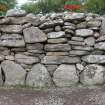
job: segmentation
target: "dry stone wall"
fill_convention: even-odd
[[[0,86],[15,86],[20,85],[34,87],[53,87],[51,86],[60,87],[67,87],[80,84],[85,85],[104,85],[105,83],[105,18],[96,14],[88,13],[89,14],[81,13],[71,13],[67,12],[59,13],[53,13],[44,15],[40,14],[36,15],[30,14],[26,14],[23,10],[17,12],[12,10],[12,11],[7,12],[7,16],[3,17],[0,17]]]

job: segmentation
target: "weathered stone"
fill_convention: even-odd
[[[42,60],[41,62],[44,64],[62,64],[60,63],[68,64],[79,63],[81,61],[79,57],[75,57],[61,56],[45,56]]]
[[[61,26],[55,26],[55,31],[57,32],[61,31]]]
[[[76,65],[77,70],[79,70],[79,72],[83,71],[84,70],[84,66],[82,64],[78,63]]]
[[[1,63],[2,70],[3,70],[5,74],[5,80],[6,78],[5,83],[6,87],[7,85],[12,86],[10,85],[14,86],[19,85],[24,85],[25,78],[25,74],[26,74],[24,69],[18,64],[17,64],[12,61],[9,61],[7,60]]]
[[[54,73],[54,76],[53,81],[55,82],[56,86],[61,87],[66,87],[74,85],[78,82],[78,77],[76,72],[76,68],[75,65],[67,65],[63,64],[59,66]]]
[[[105,42],[100,42],[98,43],[97,43],[94,45],[95,49],[104,50],[105,50]]]
[[[43,50],[28,50],[27,52],[35,54],[44,54],[46,52]]]
[[[71,26],[76,27],[76,25],[72,23],[68,22],[64,22],[64,26]]]
[[[64,26],[62,27],[65,31],[65,29],[75,30],[77,28],[73,26]]]
[[[71,46],[67,44],[49,44],[45,45],[45,50],[48,51],[70,51],[71,50]]]
[[[45,66],[41,64],[35,64],[32,68],[27,77],[26,83],[28,86],[37,87],[47,87],[51,86],[51,78]]]
[[[15,60],[14,56],[10,55],[8,55],[6,56],[5,57],[6,60],[14,61]]]
[[[22,47],[20,48],[21,47],[17,48],[13,48],[10,50],[16,53],[19,52],[23,52],[27,51],[27,49]]]
[[[46,34],[41,31],[41,30],[36,27],[29,27],[31,28],[27,28],[23,30],[25,41],[27,43],[33,43],[40,42],[44,42],[48,39],[47,38]]]
[[[84,46],[85,46],[85,43],[84,42],[76,41],[69,41],[68,43],[71,45]]]
[[[94,63],[101,64],[105,63],[105,55],[89,55],[82,57],[82,60],[88,63]]]
[[[81,74],[80,79],[81,83],[83,83],[85,85],[103,85],[105,82],[105,68],[102,66],[94,64],[92,64],[87,66],[86,66],[84,70]]]
[[[83,13],[73,13],[71,14],[66,14],[65,18],[64,16],[64,21],[79,20],[80,20],[84,18],[85,16],[85,14]]]
[[[4,55],[0,55],[0,62],[4,60],[5,59]]]
[[[48,39],[47,42],[53,44],[66,43],[67,41],[67,39],[65,38],[60,38],[56,39]]]
[[[96,41],[97,42],[101,42],[105,41],[105,35],[103,35],[99,37]]]
[[[10,17],[17,16],[15,17],[21,16],[25,16],[26,15],[26,11],[25,10],[15,9],[11,9],[7,11],[6,16],[12,16]]]
[[[83,42],[85,40],[81,37],[72,37],[71,40],[76,41],[82,41]]]
[[[95,38],[93,37],[89,37],[84,40],[84,41],[87,46],[94,46],[95,42]]]
[[[94,35],[95,38],[99,38],[100,37],[100,33],[99,32],[95,32]]]
[[[101,21],[97,20],[90,20],[92,21],[88,21],[87,24],[88,27],[100,27],[101,25]]]
[[[6,18],[0,19],[0,25],[4,24],[8,24],[10,21],[10,19],[5,17]]]
[[[19,63],[30,64],[38,63],[39,61],[40,60],[36,57],[23,55],[24,54],[16,54],[15,57],[15,61]]]
[[[72,46],[72,49],[77,50],[90,51],[94,50],[93,49],[93,47],[87,46]]]
[[[69,55],[69,53],[67,52],[47,52],[46,55],[49,56],[62,56]]]
[[[2,74],[1,65],[0,67],[0,86],[3,86],[3,78]]]
[[[87,51],[76,50],[72,50],[68,53],[71,55],[77,55],[81,56],[82,55],[86,55],[90,53]]]
[[[0,25],[0,30],[5,33],[22,33],[23,27],[20,25]]]
[[[76,36],[87,37],[88,36],[92,36],[93,35],[93,31],[89,29],[79,29],[77,30],[76,31]]]
[[[85,29],[87,27],[87,23],[86,22],[82,22],[76,25],[78,26],[75,28],[80,29]]]
[[[47,34],[47,37],[50,38],[61,38],[65,36],[65,32],[61,31],[59,32],[52,32]]]
[[[48,28],[44,30],[43,31],[43,32],[48,33],[53,32],[55,30],[52,28]]]
[[[44,46],[43,48],[43,44],[39,43],[34,43],[36,44],[27,44],[26,47],[28,50],[43,50]]]
[[[66,34],[69,34],[74,35],[75,32],[73,30],[69,29],[66,29],[64,30]]]
[[[102,21],[101,30],[100,31],[101,35],[105,35],[105,18],[103,18]]]
[[[91,55],[103,55],[104,53],[104,51],[100,50],[93,50],[91,53]]]
[[[12,47],[24,47],[25,45],[25,44],[24,40],[22,36],[18,34],[5,34],[1,36],[0,39],[0,44],[1,46]]]

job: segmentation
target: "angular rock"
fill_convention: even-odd
[[[84,66],[82,64],[78,63],[77,62],[76,67],[79,71],[80,72],[84,70]]]
[[[93,31],[94,30],[86,29],[80,29],[76,30],[76,36],[80,36],[83,37],[92,36],[94,34]]]
[[[100,43],[96,43],[94,47],[96,48],[94,49],[105,50],[105,42],[98,42]]]
[[[75,28],[80,29],[86,29],[87,25],[87,23],[86,22],[82,22],[76,25],[78,26]]]
[[[89,55],[82,57],[82,59],[84,62],[91,63],[104,64],[105,62],[105,55]]]
[[[70,51],[71,50],[71,46],[67,44],[49,44],[45,45],[45,50],[48,51]]]
[[[77,63],[81,62],[80,58],[79,57],[75,57],[61,56],[45,56],[42,60],[41,62],[44,64],[62,64],[60,63],[69,64]]]
[[[22,33],[23,27],[20,25],[0,25],[0,30],[5,33],[18,33],[16,34]]]
[[[10,85],[9,86],[24,85],[25,77],[26,72],[25,71],[20,65],[13,62],[13,61],[5,60],[7,61],[3,61],[1,64],[2,70],[3,70],[5,74],[5,80],[6,78],[4,86],[5,85],[6,86]]]
[[[47,37],[50,38],[61,38],[65,36],[65,32],[61,31],[59,32],[52,32],[47,34]]]
[[[28,86],[35,87],[39,87],[37,88],[42,87],[50,87],[51,85],[51,78],[45,66],[41,64],[35,64],[32,68],[27,77],[26,83]]]
[[[105,35],[103,35],[99,37],[96,41],[97,42],[101,42],[105,41]]]
[[[84,40],[84,41],[87,46],[94,46],[95,42],[95,38],[93,37],[89,37]]]
[[[84,69],[84,70],[81,74],[80,79],[81,83],[83,83],[85,85],[101,85],[105,84],[105,67],[95,64],[89,64],[91,65],[87,65]]]
[[[60,38],[56,39],[48,39],[47,42],[53,44],[66,43],[67,41],[67,39],[65,38]]]
[[[26,11],[25,10],[15,9],[11,9],[7,11],[6,16],[16,17],[15,16],[17,17],[20,16],[25,16],[26,15]]]
[[[0,44],[1,46],[12,47],[24,47],[25,45],[25,43],[23,37],[19,34],[5,34],[1,36],[0,39]]]
[[[67,65],[63,64],[59,66],[54,73],[53,81],[55,82],[56,86],[61,87],[68,87],[76,84],[78,81],[79,80],[76,72],[76,68],[75,65]]]
[[[23,30],[25,41],[27,43],[33,43],[40,42],[44,42],[48,39],[47,38],[46,34],[36,27],[29,27],[31,28],[27,28]]]
[[[16,54],[15,57],[15,61],[19,63],[27,64],[31,64],[38,63],[39,62],[39,58],[38,57],[28,56],[21,54]]]

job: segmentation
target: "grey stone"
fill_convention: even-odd
[[[63,64],[59,66],[54,73],[54,76],[53,81],[55,82],[56,86],[61,87],[67,87],[75,85],[78,81],[78,77],[76,72],[76,68],[75,65],[67,65]]]
[[[36,27],[29,27],[31,28],[27,28],[23,30],[25,42],[28,43],[33,43],[40,42],[44,42],[48,39],[47,38],[46,34]]]
[[[65,22],[66,21],[75,20],[79,20],[84,19],[85,15],[84,13],[74,13],[70,14],[66,14],[64,17]]]
[[[76,50],[72,50],[68,53],[71,55],[79,55],[80,56],[89,54],[89,52],[87,51]]]
[[[60,38],[56,39],[48,39],[47,42],[53,44],[66,43],[67,41],[67,39],[65,38]]]
[[[23,27],[20,25],[0,25],[0,30],[5,33],[19,33],[17,34],[22,33]]]
[[[28,86],[35,87],[39,87],[37,88],[44,87],[50,87],[51,85],[51,78],[45,66],[41,64],[35,64],[32,68],[27,77],[26,83]]]
[[[1,65],[0,67],[0,86],[3,86],[3,78],[1,69]]]
[[[5,56],[0,54],[0,62],[4,60],[5,58]]]
[[[83,43],[84,39],[81,37],[72,37],[71,40],[74,41],[82,41]]]
[[[46,28],[48,29],[44,29],[43,32],[48,33],[53,32],[55,30],[52,28]]]
[[[105,42],[100,42],[98,43],[97,43],[94,45],[95,49],[104,50],[105,50]]]
[[[4,46],[9,47],[24,47],[25,45],[25,43],[23,37],[19,34],[3,34],[0,38],[0,45],[4,47]]]
[[[6,16],[12,16],[10,17],[17,16],[15,17],[21,16],[25,16],[26,15],[26,11],[25,10],[15,9],[11,9],[7,11]]]
[[[62,27],[65,31],[65,29],[75,30],[77,28],[73,26],[64,26]]]
[[[84,66],[82,64],[78,63],[76,65],[77,71],[78,69],[80,73],[81,72],[84,70]]]
[[[12,47],[24,47],[25,45],[25,43],[23,37],[19,34],[5,34],[1,36],[0,39],[0,44],[1,46]]]
[[[80,50],[87,51],[91,51],[95,48],[88,46],[72,46],[72,49],[75,50]]]
[[[38,57],[28,56],[21,54],[16,54],[15,57],[15,61],[19,63],[28,64],[32,64],[40,62],[39,61]]]
[[[71,45],[84,46],[85,46],[85,43],[84,42],[76,41],[69,41],[67,42]]]
[[[93,34],[93,30],[87,29],[79,29],[77,30],[76,31],[76,36],[87,37],[88,36],[92,36]]]
[[[84,41],[87,46],[94,46],[95,42],[95,38],[93,37],[89,37],[84,40]]]
[[[15,57],[11,55],[8,55],[6,56],[5,57],[6,60],[14,61],[15,59]]]
[[[62,56],[69,55],[69,53],[67,52],[47,52],[46,55],[49,56]]]
[[[2,70],[3,70],[5,74],[5,80],[6,78],[5,83],[4,85],[6,86],[10,85],[9,86],[24,85],[25,78],[25,74],[26,74],[24,69],[18,64],[17,64],[12,61],[11,61],[5,60],[7,61],[3,61],[1,64]]]
[[[105,41],[105,35],[103,35],[99,37],[96,41],[97,42],[101,42]]]
[[[105,55],[89,55],[82,57],[82,59],[84,62],[91,63],[104,64],[105,62]]]
[[[79,57],[75,57],[61,56],[45,56],[42,60],[41,62],[44,64],[62,64],[60,63],[69,64],[77,63],[81,62],[80,58]]]
[[[47,34],[47,37],[50,38],[61,38],[65,36],[65,32],[61,31],[59,32],[52,32]]]
[[[89,64],[91,65],[87,65],[82,73],[81,72],[80,81],[85,85],[103,85],[105,82],[105,73],[104,75],[105,71],[105,68],[103,66],[95,64]]]
[[[10,19],[6,17],[1,19],[0,20],[0,25],[5,24],[6,24],[10,23]]]
[[[105,35],[105,18],[103,18],[102,21],[101,30],[100,31],[101,35]]]
[[[73,30],[69,29],[66,29],[64,30],[66,34],[69,34],[74,35],[75,32]]]
[[[71,46],[67,44],[49,44],[45,45],[45,50],[48,51],[70,51],[71,50]]]
[[[61,26],[55,26],[55,31],[57,32],[61,31]]]
[[[88,27],[100,27],[101,25],[101,21],[97,20],[90,20],[92,21],[88,21],[87,24]]]
[[[80,29],[85,29],[87,27],[87,23],[86,22],[82,22],[76,25],[78,26],[75,28]]]

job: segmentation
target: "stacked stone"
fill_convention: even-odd
[[[105,78],[104,71],[105,73],[105,68],[103,64],[105,64],[105,57],[104,53],[105,47],[105,21],[104,17],[102,17],[96,14],[74,13],[65,12],[61,13],[51,13],[44,15],[40,14],[36,15],[30,14],[27,15],[25,11],[21,10],[9,10],[6,17],[0,17],[0,63],[1,61],[0,68],[1,72],[0,77],[0,84],[4,86],[13,86],[20,85],[34,87],[50,87],[54,86],[61,87],[67,87],[78,84],[89,85],[94,85],[105,84]]]

